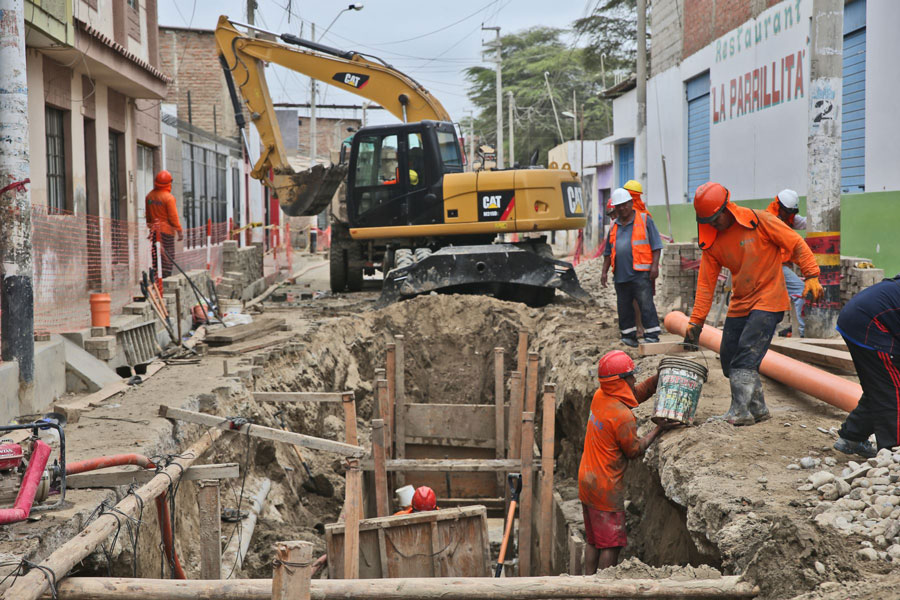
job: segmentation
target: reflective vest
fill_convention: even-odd
[[[652,252],[647,234],[646,222],[648,217],[648,213],[635,211],[631,236],[633,267],[634,271],[649,271],[651,267],[653,257]],[[616,251],[616,238],[618,226],[618,222],[614,222],[610,231],[611,262],[615,269]]]

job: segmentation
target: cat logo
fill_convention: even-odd
[[[562,187],[565,203],[565,211],[567,217],[581,216],[584,214],[583,197],[582,190],[579,184],[568,183],[564,183]]]
[[[361,89],[366,85],[369,79],[368,75],[346,72],[338,72],[332,78],[333,80],[356,89]]]
[[[482,201],[482,205],[484,210],[495,209],[499,209],[502,196],[498,195],[491,195],[489,196],[483,196]]]

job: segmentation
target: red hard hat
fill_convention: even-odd
[[[635,367],[633,360],[624,351],[616,350],[607,353],[599,360],[598,367],[598,378],[603,379],[613,377],[625,378],[633,374]]]
[[[163,171],[158,172],[155,178],[155,183],[158,185],[166,185],[172,183],[172,177],[171,173],[166,170],[161,170]]]
[[[729,206],[730,192],[721,184],[713,182],[707,182],[697,188],[694,198],[694,205],[698,227],[699,246],[703,249],[710,248],[717,236],[717,230],[710,224]]]
[[[412,501],[412,506],[414,510],[418,512],[436,510],[436,499],[434,491],[430,487],[424,486],[416,488]]]

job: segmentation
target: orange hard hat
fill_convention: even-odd
[[[631,357],[624,352],[619,350],[615,350],[607,353],[598,361],[598,378],[603,379],[614,377],[625,378],[634,374],[635,365]]]
[[[694,198],[694,205],[698,227],[699,245],[701,249],[710,248],[717,236],[717,231],[711,224],[729,205],[730,193],[725,187],[718,183],[708,181],[697,188]]]
[[[416,488],[412,501],[412,506],[414,510],[418,512],[436,510],[436,499],[434,491],[430,487],[424,486]]]
[[[171,173],[166,170],[161,170],[163,171],[158,172],[155,178],[155,184],[160,185],[167,185],[172,183],[172,177]]]

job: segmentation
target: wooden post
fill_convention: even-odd
[[[504,365],[504,348],[497,346],[494,350],[494,372],[495,416],[495,457],[499,459],[505,458],[506,451],[505,420]],[[503,496],[505,488],[505,475],[501,473],[497,474],[498,493]]]
[[[361,472],[358,459],[349,460],[346,476],[345,505],[344,511],[345,516],[344,565],[343,579],[359,579],[359,525],[361,509]]]
[[[182,328],[183,312],[181,298],[181,292],[180,287],[176,287],[175,290],[176,317],[177,333],[178,337],[177,344],[182,343],[183,333]]]
[[[384,424],[384,447],[386,457],[392,458],[391,447],[391,439],[389,423],[390,423],[390,404],[388,386],[388,380],[381,379],[376,382],[376,394],[379,409],[377,418],[380,418]]]
[[[387,429],[386,439],[388,443],[388,452],[392,454],[392,441],[395,437],[394,420],[394,409],[396,394],[396,343],[392,342],[387,344],[386,355],[386,369],[388,404],[388,419],[385,424]]]
[[[198,499],[200,526],[199,530],[200,552],[200,579],[221,579],[221,514],[219,490],[219,482],[216,478],[198,481]]]
[[[519,577],[527,577],[531,575],[531,547],[533,507],[533,470],[534,412],[522,412],[522,440],[521,444],[522,482],[522,488],[520,496],[519,541],[518,545],[519,571]]]
[[[385,441],[385,425],[383,419],[372,419],[372,439],[374,466],[374,477],[377,517],[389,516],[387,473],[385,465],[386,446]]]
[[[567,544],[569,557],[568,564],[568,575],[583,575],[583,561],[584,543],[577,537],[570,533]]]
[[[518,334],[517,359],[517,371],[523,374],[526,372],[528,349],[528,339],[529,335],[526,330],[520,330]]]
[[[313,543],[300,541],[275,542],[275,554],[272,583],[272,600],[310,600],[311,596],[310,583],[312,572],[312,563]]]
[[[356,410],[354,396],[351,392],[342,393],[342,404],[344,412],[345,428],[345,443],[352,445],[357,445],[358,436],[357,431]]]
[[[523,385],[522,373],[518,371],[511,372],[510,395],[509,424],[509,458],[520,459],[522,425],[521,417],[522,413],[524,388]]]
[[[556,399],[556,385],[545,383],[543,398],[541,461],[540,509],[542,516],[540,523],[540,566],[542,575],[551,575],[552,523],[554,519],[553,502],[554,470],[555,417]]]
[[[393,428],[394,435],[393,439],[395,452],[393,457],[401,459],[405,457],[405,432],[406,410],[405,383],[405,344],[403,335],[396,335],[395,340],[395,351],[396,349],[394,376],[395,378]],[[395,478],[395,484],[399,487],[405,486],[405,477],[403,473],[396,473]]]
[[[539,355],[535,352],[528,353],[528,362],[526,376],[526,389],[525,400],[523,408],[523,412],[535,412],[536,408],[536,404],[538,387],[538,365]]]

